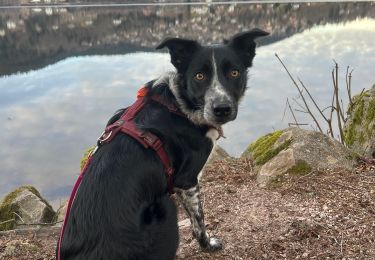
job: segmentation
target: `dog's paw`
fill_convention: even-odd
[[[209,237],[209,242],[205,249],[206,250],[211,252],[221,250],[223,246],[222,245],[222,244],[218,238],[212,237],[210,239]]]

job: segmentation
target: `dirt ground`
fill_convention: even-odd
[[[209,166],[202,180],[202,189],[206,222],[209,234],[220,238],[224,246],[223,250],[215,253],[202,252],[197,243],[192,237],[189,220],[180,206],[179,212],[180,236],[180,245],[176,259],[337,259],[375,259],[375,162],[371,161],[359,167],[357,172],[332,171],[314,172],[288,180],[284,184],[265,189],[257,186],[250,161],[243,159],[232,159],[225,161],[218,161]],[[58,232],[58,228],[43,228],[39,230],[0,232],[0,259],[54,259],[54,253]]]

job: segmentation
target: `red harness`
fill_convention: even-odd
[[[148,131],[138,128],[134,120],[136,116],[150,99],[168,108],[169,111],[180,116],[186,117],[174,104],[167,102],[158,95],[147,96],[148,91],[148,87],[143,87],[138,91],[136,102],[125,110],[125,111],[117,121],[107,126],[105,130],[98,140],[98,144],[99,146],[110,142],[120,131],[132,137],[140,143],[144,148],[152,148],[158,155],[164,167],[168,181],[168,190],[170,194],[173,194],[173,176],[174,170],[167,154],[159,137]],[[58,251],[57,260],[61,259],[60,255],[62,238],[64,233],[67,220],[70,214],[71,207],[84,174],[92,158],[92,153],[89,157],[78,178],[74,186],[69,199],[64,220],[61,231],[58,243]]]

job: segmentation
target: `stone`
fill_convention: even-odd
[[[214,161],[221,160],[228,158],[230,158],[229,154],[221,147],[218,145],[217,144],[214,148],[214,150],[210,156],[207,162],[207,165],[213,163]]]
[[[327,169],[340,169],[353,170],[357,162],[357,155],[336,140],[325,135],[319,132],[311,131],[298,128],[286,128],[288,129],[276,131],[261,137],[256,141],[250,145],[248,149],[243,153],[242,157],[249,157],[253,160],[257,174],[257,181],[260,186],[266,186],[270,184],[282,182],[286,177],[300,176],[307,174],[314,170],[323,171]]]
[[[57,225],[62,225],[62,223],[64,220],[66,213],[68,202],[67,200],[66,202],[61,205],[56,212],[55,222],[58,222]]]
[[[370,158],[375,158],[375,84],[371,89],[365,91],[358,95],[353,97],[351,103],[348,108],[347,113],[348,118],[344,125],[344,137],[345,142],[348,147],[362,156]]]
[[[52,208],[45,199],[43,199],[38,191],[34,187],[30,186],[22,186],[13,191],[6,196],[3,201],[0,205],[0,222],[8,221],[5,223],[0,225],[0,230],[10,230],[16,228],[22,228],[22,225],[18,224],[27,224],[50,223],[52,222],[55,215],[55,213]]]
[[[186,218],[186,219],[179,221],[178,224],[179,229],[184,229],[190,227],[191,225],[190,219]]]

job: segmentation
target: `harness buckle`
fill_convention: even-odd
[[[146,143],[155,149],[159,149],[162,145],[162,143],[159,138],[155,135],[151,133],[146,131],[147,132],[142,132],[140,136],[143,138]]]
[[[112,130],[108,132],[104,131],[98,139],[98,142],[101,144],[108,140],[111,136],[113,132]]]

